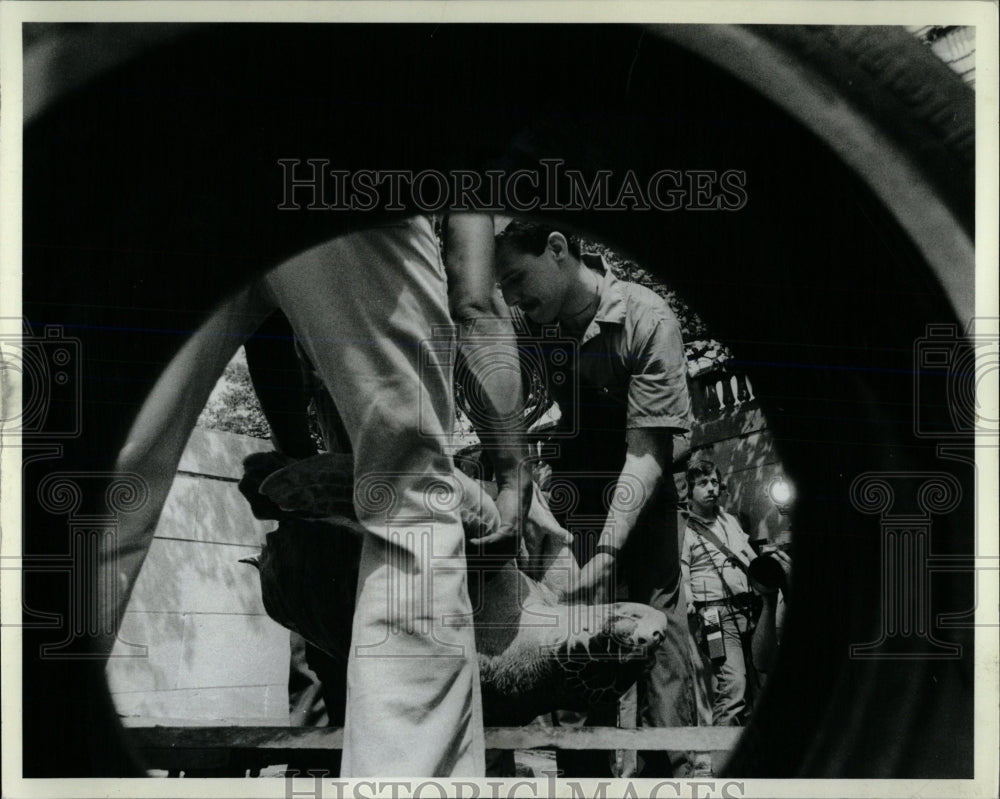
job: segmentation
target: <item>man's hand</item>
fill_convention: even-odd
[[[781,566],[784,573],[784,579],[783,583],[786,588],[789,585],[792,571],[792,561],[790,555],[784,551],[779,549],[770,554]]]
[[[518,554],[526,509],[530,504],[530,484],[527,488],[527,502],[524,495],[517,485],[508,485],[499,489],[495,502],[500,518],[500,523],[495,531],[479,538],[470,539],[470,545],[483,546],[495,551],[509,552],[512,557]]]
[[[582,567],[576,587],[572,595],[572,601],[578,601],[590,604],[602,604],[607,602],[612,595],[615,558],[610,554],[601,552],[597,554]]]
[[[574,536],[559,524],[551,512],[537,484],[532,483],[533,494],[530,508],[524,521],[523,536],[527,556],[532,559],[555,554],[565,546],[572,546]],[[522,564],[522,568],[528,568],[529,564]]]

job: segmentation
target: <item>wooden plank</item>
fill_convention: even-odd
[[[742,729],[730,727],[701,727],[622,729],[603,727],[571,728],[495,728],[486,729],[486,747],[498,749],[522,749],[541,748],[582,750],[605,749],[676,750],[714,751],[730,749],[739,737]],[[343,728],[240,727],[216,726],[182,727],[137,727],[130,728],[130,735],[137,746],[142,750],[177,749],[198,750],[220,748],[231,748],[293,751],[302,749],[319,750],[340,749],[343,745]]]
[[[260,685],[212,686],[162,691],[140,691],[116,693],[113,697],[117,711],[127,725],[131,718],[162,718],[169,715],[183,713],[186,719],[200,719],[202,724],[218,726],[220,717],[224,717],[234,725],[273,725],[288,724],[287,677],[280,681]]]
[[[268,617],[253,615],[189,614],[186,618],[177,682],[178,689],[195,689],[207,687],[233,687],[287,684],[289,664],[289,632]]]
[[[178,687],[177,678],[180,666],[185,623],[185,615],[180,613],[136,613],[129,611],[124,614],[112,655],[106,667],[106,675],[112,695],[127,692],[169,691]],[[138,647],[145,647],[144,653]]]
[[[231,716],[266,717],[272,724],[287,722],[287,685],[289,662],[289,632],[266,616],[126,612],[120,636],[123,641],[147,646],[144,657],[111,657],[106,670],[110,689],[120,713],[159,719],[166,715],[188,718],[203,717],[219,725],[220,719]]]
[[[487,747],[501,749],[555,748],[562,749],[616,749],[683,750],[707,751],[729,749],[734,745],[741,732],[740,728],[726,727],[699,727],[622,729],[607,727],[584,727],[578,728],[523,729],[519,728],[488,728],[487,733]]]
[[[134,744],[143,750],[170,749],[175,751],[179,749],[271,749],[291,751],[301,749],[341,749],[343,745],[343,728],[285,727],[204,726],[180,727],[130,727],[129,735]]]

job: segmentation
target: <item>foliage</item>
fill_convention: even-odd
[[[650,289],[666,300],[679,321],[683,338],[687,341],[707,337],[708,333],[707,327],[699,315],[675,292],[633,261],[629,260],[603,244],[586,240],[581,242],[583,251],[598,254],[604,257],[616,277],[624,281],[637,283]]]
[[[253,388],[248,368],[245,359],[237,357],[228,364],[217,388],[203,410],[197,422],[198,426],[265,439],[270,438],[270,429]]]

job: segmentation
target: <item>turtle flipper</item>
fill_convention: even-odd
[[[260,493],[260,486],[270,475],[294,462],[291,458],[275,451],[252,453],[243,460],[244,473],[238,484],[238,489],[249,503],[255,518],[269,520],[279,520],[288,516],[276,504]]]
[[[284,512],[305,519],[321,519],[333,516],[356,518],[353,502],[354,484],[353,457],[342,453],[322,453],[287,465],[275,471],[260,483],[259,492]]]
[[[632,603],[617,603],[612,605],[591,606],[600,629],[588,635],[586,630],[575,636],[570,636],[554,654],[563,678],[559,682],[560,701],[570,708],[585,708],[618,700],[639,677],[666,636],[666,615],[648,606]]]

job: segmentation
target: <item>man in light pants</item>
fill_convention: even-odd
[[[339,237],[294,257],[228,303],[184,347],[161,378],[134,425],[119,457],[118,470],[140,473],[150,485],[150,502],[131,519],[124,520],[116,564],[123,587],[116,611],[119,619],[152,537],[158,516],[192,424],[231,354],[276,307],[284,311],[342,415],[355,456],[355,505],[359,520],[366,529],[352,632],[342,776],[476,777],[484,774],[484,742],[478,672],[465,565],[465,541],[457,507],[440,488],[452,478],[452,461],[445,448],[454,422],[452,348],[430,345],[434,337],[452,329],[445,272],[429,218],[417,216]],[[496,442],[501,529],[476,544],[514,548],[531,494],[519,453],[520,439],[515,430]],[[466,223],[485,237],[483,246],[456,246],[452,251],[462,264],[460,278],[492,290],[492,224],[483,219]],[[514,372],[502,370],[481,378],[481,393],[498,427],[519,418],[520,385],[508,390]],[[475,312],[480,292],[472,287],[453,294],[456,320]],[[493,337],[486,346],[502,348],[506,344]]]

